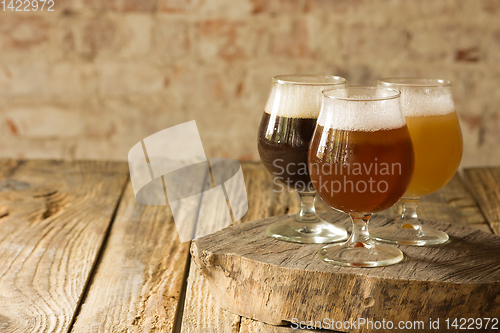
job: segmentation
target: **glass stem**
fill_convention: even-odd
[[[301,202],[301,208],[296,220],[300,222],[316,222],[319,218],[316,212],[314,203],[316,194],[315,192],[298,192]]]
[[[399,222],[405,225],[410,224],[417,228],[421,225],[418,219],[417,212],[417,208],[418,198],[401,198],[402,207],[402,211],[401,218]]]
[[[354,213],[349,213],[352,220],[353,224],[352,232],[350,237],[348,241],[347,240],[348,244],[356,246],[362,246],[368,242],[370,238],[368,228],[368,224],[372,214]]]

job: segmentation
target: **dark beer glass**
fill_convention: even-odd
[[[268,235],[284,241],[303,243],[326,243],[344,240],[348,237],[346,230],[323,220],[319,218],[315,211],[314,202],[316,194],[309,175],[307,160],[309,146],[321,106],[323,89],[337,87],[346,89],[346,79],[336,76],[312,75],[282,75],[273,77],[271,91],[266,104],[259,129],[258,148],[261,159],[264,165],[273,176],[274,190],[281,191],[292,189],[297,191],[301,199],[301,209],[299,214],[272,225],[267,230]]]
[[[368,227],[369,220],[372,214],[389,208],[397,202],[405,192],[411,180],[414,164],[414,157],[412,144],[405,120],[400,109],[400,92],[394,89],[379,87],[349,87],[345,89],[325,90],[322,107],[310,147],[308,160],[311,179],[320,197],[331,207],[349,214],[352,219],[353,227],[350,238],[344,243],[325,246],[317,253],[322,260],[344,266],[371,267],[390,265],[399,262],[404,258],[402,252],[392,245],[380,243],[370,238]]]

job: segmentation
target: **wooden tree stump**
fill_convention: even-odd
[[[216,233],[200,238],[193,242],[191,250],[195,262],[206,279],[211,293],[221,307],[242,316],[277,325],[297,322],[338,321],[344,322],[362,318],[373,321],[391,321],[395,326],[401,321],[422,321],[424,326],[420,331],[447,331],[445,319],[470,318],[500,318],[500,237],[470,228],[438,222],[423,221],[424,225],[443,230],[449,234],[451,240],[446,244],[426,247],[398,246],[405,255],[404,261],[396,265],[378,268],[354,268],[337,266],[322,261],[315,256],[323,245],[289,243],[276,240],[266,235],[266,226],[281,220],[283,215],[228,227]],[[333,212],[319,214],[325,219],[343,226],[350,230],[350,221],[344,214]],[[370,228],[387,224],[385,217],[376,215],[370,222]],[[361,332],[372,331],[366,326],[348,330]],[[430,328],[431,317],[434,323],[439,318],[439,329]]]

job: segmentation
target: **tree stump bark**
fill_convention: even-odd
[[[447,331],[446,318],[450,323],[456,318],[498,318],[500,313],[500,237],[470,228],[438,222],[423,221],[423,224],[447,232],[451,240],[446,244],[426,247],[398,246],[405,255],[404,261],[396,265],[378,268],[356,268],[336,266],[322,261],[315,255],[324,244],[302,244],[282,242],[266,235],[267,226],[282,219],[284,215],[232,226],[194,241],[190,250],[195,262],[206,279],[211,293],[221,307],[239,315],[276,325],[303,322],[321,323],[325,329],[325,319],[331,323],[350,321],[357,321],[361,318],[375,322],[391,321],[395,327],[401,321],[423,322],[420,331]],[[320,213],[322,218],[350,229],[350,221],[343,213]],[[370,222],[370,227],[382,226],[388,223],[384,216],[374,216]],[[358,325],[348,331],[363,332],[372,331],[371,327]],[[434,322],[439,318],[439,330]],[[345,330],[333,326],[329,329]]]

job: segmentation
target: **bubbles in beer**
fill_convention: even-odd
[[[382,130],[396,129],[405,126],[406,122],[400,111],[399,99],[389,99],[375,103],[367,101],[373,97],[358,95],[352,95],[348,98],[354,99],[358,99],[357,101],[329,98],[325,100],[318,120],[318,124],[326,128],[330,128],[342,130],[372,132]]]
[[[403,115],[406,117],[421,117],[446,115],[455,112],[455,108],[452,96],[451,91],[447,89],[440,89],[420,87],[397,87],[401,92],[401,104]]]

